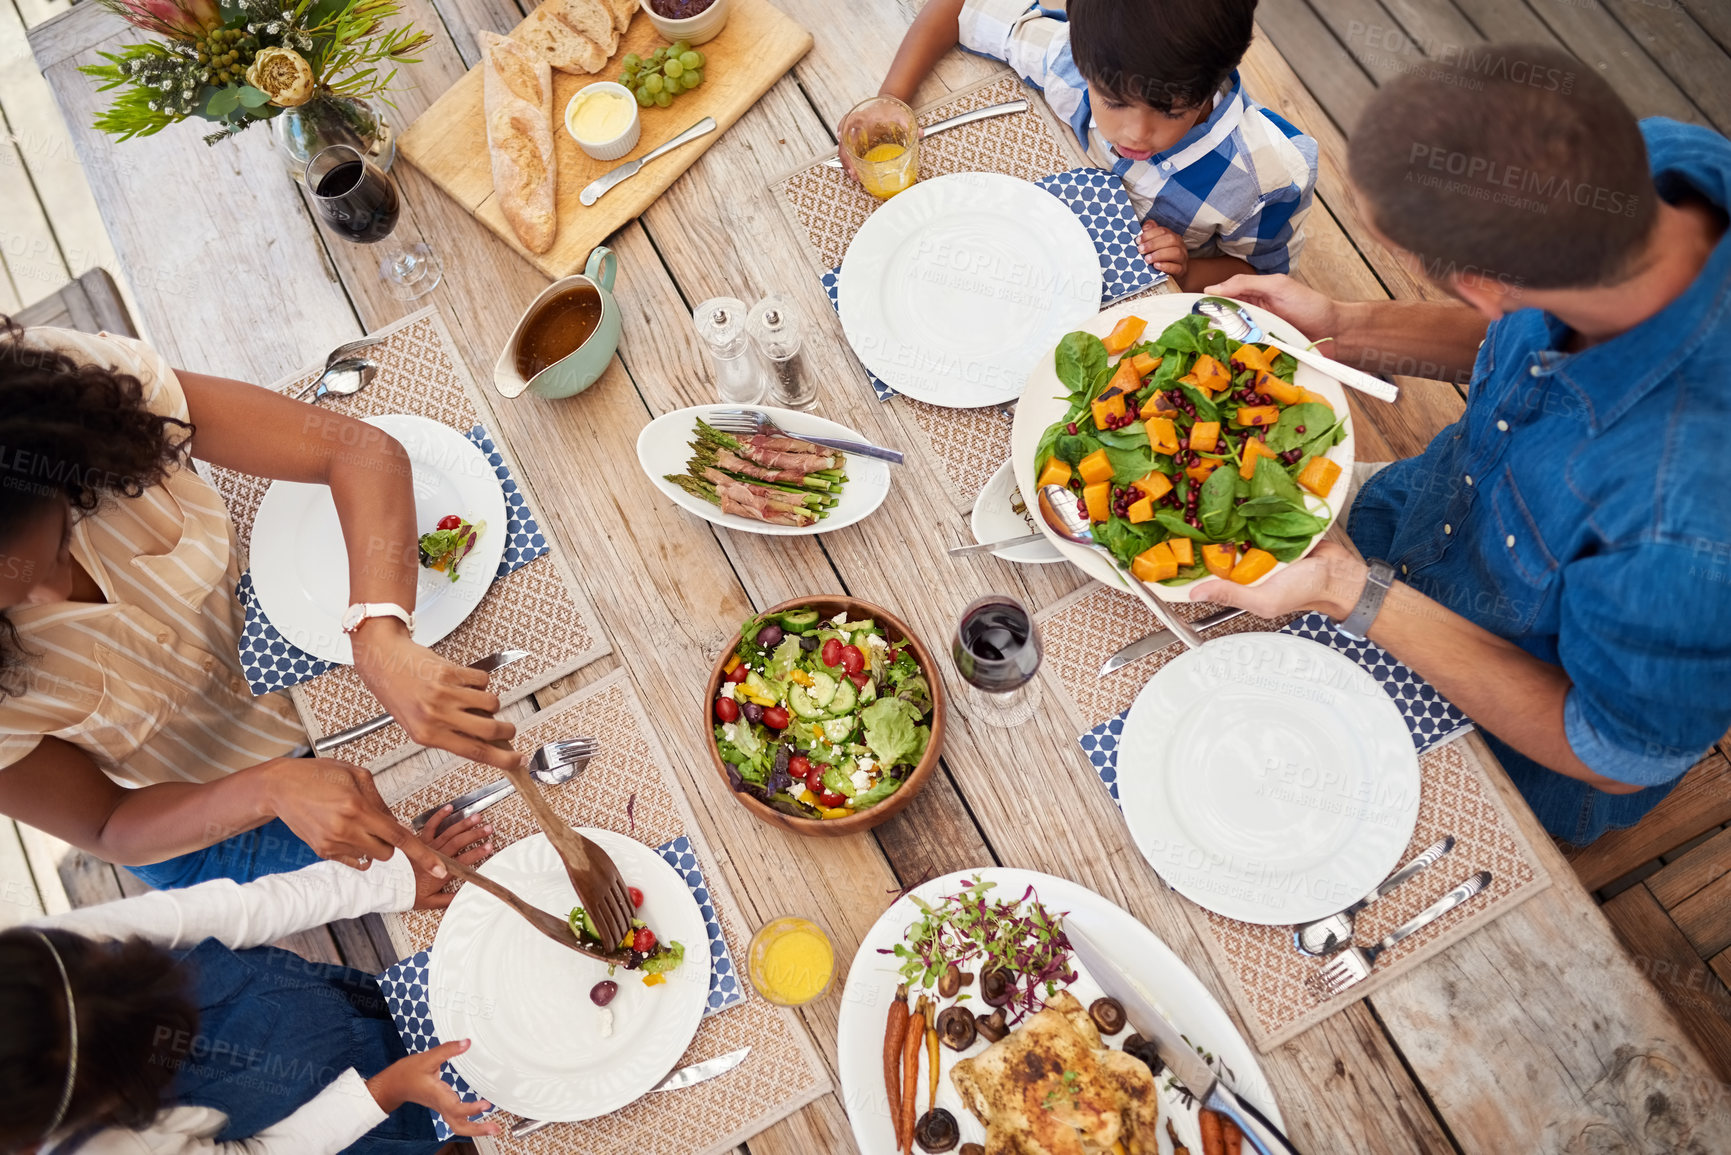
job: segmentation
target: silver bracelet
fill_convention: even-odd
[[[1356,641],[1365,640],[1395,579],[1395,569],[1391,564],[1380,559],[1370,559],[1365,587],[1351,613],[1335,627],[1338,633],[1347,638]]]

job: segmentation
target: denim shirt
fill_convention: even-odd
[[[1578,845],[1639,819],[1731,726],[1731,233],[1725,234],[1692,284],[1662,311],[1626,332],[1576,353],[1563,352],[1569,329],[1554,316],[1533,308],[1506,315],[1490,326],[1477,360],[1465,413],[1418,456],[1395,463],[1369,480],[1351,511],[1350,534],[1365,556],[1387,558],[1412,587],[1568,674],[1572,684],[1563,705],[1566,736],[1576,756],[1599,775],[1646,789],[1617,796],[1545,769],[1492,737],[1497,754],[1549,832]],[[1658,191],[1673,202],[1691,192],[1723,210],[1731,201],[1731,140],[1704,128],[1656,118],[1641,122]]]

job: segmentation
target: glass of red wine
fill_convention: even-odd
[[[1020,601],[1008,595],[992,594],[972,602],[963,613],[952,643],[952,658],[969,691],[965,696],[969,717],[999,728],[1017,727],[1032,718],[1038,705],[1038,684],[1033,680],[1042,659],[1041,643],[1031,615]]]
[[[419,242],[409,243],[393,235],[400,213],[400,196],[394,183],[379,167],[350,145],[336,144],[319,151],[308,163],[305,182],[320,216],[341,236],[356,243],[380,245],[379,269],[381,278],[399,299],[414,300],[433,290],[442,278],[442,266],[429,245]]]

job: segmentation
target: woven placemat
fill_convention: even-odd
[[[750,1045],[747,1061],[724,1077],[672,1094],[648,1096],[612,1114],[587,1122],[559,1124],[521,1139],[481,1139],[483,1152],[534,1155],[710,1155],[728,1150],[831,1089],[827,1073],[793,1014],[752,995],[741,1005],[704,1019],[679,1065],[683,1066]],[[684,834],[692,840],[732,957],[744,961],[746,940],[737,906],[629,681],[621,670],[520,723],[516,748],[527,751],[548,740],[582,735],[597,737],[601,750],[574,783],[546,792],[556,811],[574,826],[605,827],[653,847]],[[494,768],[468,762],[453,764],[430,781],[423,775],[407,796],[390,799],[395,813],[404,820],[438,803],[499,777]],[[442,911],[413,911],[385,917],[394,943],[404,957],[433,946]],[[498,847],[539,831],[521,798],[512,798],[485,811]],[[507,1133],[517,1118],[502,1110],[497,1116]]]
[[[1447,834],[1455,835],[1456,846],[1445,858],[1357,916],[1354,941],[1371,944],[1478,870],[1490,870],[1493,884],[1463,907],[1393,947],[1380,957],[1371,977],[1331,1000],[1318,996],[1312,982],[1326,963],[1295,950],[1291,927],[1250,924],[1220,916],[1186,900],[1183,905],[1230,990],[1251,1039],[1265,1053],[1382,986],[1546,888],[1552,881],[1468,746],[1459,738],[1434,745],[1419,757],[1421,789],[1416,828],[1399,861],[1406,862]],[[1102,679],[1096,676],[1101,662],[1122,645],[1159,627],[1153,615],[1132,596],[1093,582],[1035,616],[1043,642],[1048,681],[1084,733],[1080,745],[1105,781],[1116,776],[1115,754],[1100,747],[1114,739],[1122,714],[1156,672],[1184,651],[1178,642]],[[1210,631],[1207,637],[1282,628],[1300,615],[1273,622],[1246,616]],[[1412,696],[1418,678],[1402,666],[1402,692]],[[1214,608],[1198,605],[1177,607],[1191,621]],[[1410,728],[1418,717],[1403,710]],[[1415,728],[1415,746],[1427,742]]]
[[[472,615],[432,649],[460,665],[513,645],[531,655],[496,672],[489,685],[508,705],[608,653],[611,645],[594,625],[596,614],[573,580],[573,573],[558,544],[550,539],[548,552],[495,581]],[[426,417],[461,432],[483,424],[497,436],[499,423],[458,355],[443,318],[430,306],[378,332],[385,340],[364,353],[380,370],[365,390],[350,396],[326,398],[319,407],[360,418],[401,412]],[[310,735],[316,739],[384,712],[351,667],[339,667],[288,690]],[[223,496],[243,549],[250,550],[250,532],[269,480],[201,464],[201,468]],[[378,770],[419,749],[397,725],[333,750],[334,756]],[[271,386],[292,396],[317,377],[323,366],[313,366]],[[524,476],[506,445],[495,444],[516,479]]]

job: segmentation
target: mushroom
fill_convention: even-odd
[[[1004,1011],[1000,1008],[985,1016],[976,1017],[975,1024],[978,1033],[991,1042],[996,1042],[1007,1036],[1009,1032],[1006,1024]]]
[[[967,1008],[959,1005],[951,1005],[938,1014],[935,1027],[941,1042],[957,1052],[965,1050],[975,1042],[977,1032],[975,1017]]]
[[[959,1127],[953,1115],[943,1108],[934,1108],[922,1115],[915,1124],[914,1138],[923,1150],[934,1154],[951,1150],[959,1143],[960,1135]]]
[[[1124,1029],[1127,1021],[1124,1009],[1118,1000],[1108,996],[1095,1000],[1089,1007],[1088,1012],[1091,1018],[1102,1034],[1109,1036],[1117,1034]]]
[[[955,998],[961,987],[962,973],[958,965],[951,961],[946,967],[938,981],[938,988],[940,996],[947,998]]]
[[[1014,996],[1014,981],[1012,975],[1006,968],[994,967],[982,971],[980,977],[980,994],[983,1001],[988,1005],[995,1007],[1002,1007]]]
[[[981,1144],[970,1142],[961,1145],[958,1155],[985,1155],[985,1149]]]

